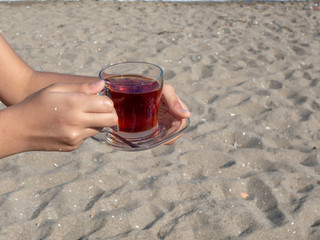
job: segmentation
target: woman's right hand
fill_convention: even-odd
[[[72,151],[81,145],[85,139],[98,133],[104,127],[111,127],[117,124],[118,118],[112,102],[108,97],[96,95],[104,88],[104,81],[90,83],[86,82],[82,83],[59,83],[53,84],[32,94],[19,103],[1,111],[6,112],[2,116],[8,120],[5,133],[12,136],[2,135],[9,140],[14,137],[11,141],[15,141],[15,151],[11,148],[11,154],[26,151]],[[2,152],[0,146],[0,157]],[[0,126],[1,130],[4,127]]]

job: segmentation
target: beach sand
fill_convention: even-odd
[[[0,29],[2,34],[25,61],[37,70],[79,74],[96,76],[101,68],[110,63],[134,60],[147,61],[163,66],[165,73],[165,82],[171,84],[192,112],[191,126],[174,145],[162,146],[139,152],[124,152],[116,150],[91,138],[72,153],[46,152],[33,152],[18,154],[0,160],[0,240],[118,239],[217,240],[267,239],[314,240],[320,239],[320,82],[320,13],[316,2],[292,3],[151,3],[137,2],[128,3],[92,1],[59,2],[0,4]]]

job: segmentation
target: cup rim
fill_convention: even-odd
[[[103,76],[101,76],[104,71],[109,68],[117,65],[128,64],[144,64],[153,66],[159,69],[160,71],[160,72],[156,77],[149,81],[145,83],[135,83],[137,84],[132,83],[128,84],[120,83],[111,83],[114,85],[141,85],[148,84],[151,82],[155,82],[162,78],[163,76],[163,70],[159,65],[147,62],[141,61],[126,61],[128,62],[124,62],[112,63],[102,68],[99,72],[99,78],[104,81],[110,83],[110,81],[105,81],[107,80],[101,77]],[[114,76],[119,76],[115,74],[114,74]]]

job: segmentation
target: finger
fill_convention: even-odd
[[[84,112],[89,113],[109,113],[114,112],[114,104],[112,100],[106,96],[90,95],[86,95],[81,97],[81,102],[78,103],[81,104],[82,104],[83,110]]]
[[[72,151],[78,148],[85,140],[85,139],[95,135],[99,133],[99,131],[93,128],[85,128],[87,129],[82,129],[78,136],[76,138],[67,140],[68,141],[63,141],[59,143],[56,143],[55,148],[54,150],[58,151],[67,152]]]
[[[118,117],[115,110],[109,113],[88,113],[84,115],[83,119],[83,123],[84,127],[91,128],[96,128],[113,127],[117,125],[118,123]]]
[[[186,118],[190,116],[190,112],[187,107],[179,98],[176,94],[174,88],[170,85],[166,84],[163,86],[163,90],[162,101],[168,108],[168,110],[174,117],[179,118]]]
[[[100,92],[104,87],[105,84],[103,80],[98,80],[100,81],[91,82],[87,82],[67,83],[58,83],[50,85],[47,89],[52,92],[77,92],[87,94],[96,94]]]
[[[93,136],[99,133],[102,129],[103,128],[99,129],[101,128],[86,128],[83,132],[82,138],[85,139]]]

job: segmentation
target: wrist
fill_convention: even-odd
[[[31,150],[28,146],[28,142],[26,137],[27,133],[26,129],[23,129],[23,125],[21,120],[24,116],[19,115],[15,106],[14,106],[0,110],[0,134],[1,138],[0,139],[0,158]]]

